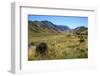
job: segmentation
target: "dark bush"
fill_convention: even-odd
[[[48,49],[48,47],[46,43],[43,42],[37,45],[36,46],[36,52],[43,55],[47,53]]]
[[[36,44],[33,42],[31,42],[30,45],[34,46]]]
[[[79,39],[80,43],[81,43],[85,41],[82,35],[80,37],[80,41]]]
[[[79,35],[80,35],[80,32],[77,32],[74,34]]]
[[[84,42],[85,40],[84,39],[80,39],[80,43]]]
[[[32,43],[28,44],[29,49],[30,47],[35,45],[35,43],[34,42],[30,42]]]

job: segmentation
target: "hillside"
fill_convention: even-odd
[[[84,26],[77,27],[73,29],[69,28],[68,26],[62,25],[57,25],[49,21],[28,21],[28,36],[29,38],[34,37],[38,37],[52,35],[61,35],[65,34],[66,36],[67,34],[74,35],[79,35],[83,34],[84,35],[88,35],[88,28]]]
[[[61,33],[72,30],[67,26],[61,25],[56,25],[49,21],[28,21],[28,26],[29,24],[28,29],[29,27],[28,31],[29,29],[29,35],[30,33],[33,34],[31,33],[36,34],[41,34],[39,33],[44,34],[57,34]]]
[[[88,30],[88,28],[83,26],[79,26],[81,27],[78,27],[74,29],[73,28],[73,32],[78,33],[84,32],[84,31]]]

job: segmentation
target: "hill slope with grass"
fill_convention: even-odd
[[[34,33],[41,34],[45,34],[43,35],[48,34],[57,34],[61,33],[72,30],[67,26],[61,25],[56,25],[49,21],[28,21],[28,26],[29,34],[33,34],[31,33],[36,34]]]

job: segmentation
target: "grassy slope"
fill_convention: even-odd
[[[30,31],[29,36],[29,44],[32,42],[36,43],[39,42],[46,42],[48,46],[48,54],[44,56],[38,55],[36,57],[35,48],[29,48],[28,53],[28,59],[30,60],[34,60],[49,59],[69,59],[82,58],[86,58],[88,57],[88,53],[87,49],[88,51],[87,46],[88,48],[87,44],[87,40],[88,39],[84,38],[85,41],[81,43],[79,42],[80,38],[76,36],[69,33],[70,34],[55,34],[57,35],[53,34],[46,34],[42,32],[41,33],[36,35],[35,33],[31,33]]]

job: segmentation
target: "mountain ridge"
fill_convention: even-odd
[[[45,20],[43,21],[28,21],[28,25],[30,25],[28,27],[30,32],[39,33],[48,33],[46,34],[51,33],[55,33],[55,34],[67,32],[72,32],[70,31],[76,32],[80,32],[88,29],[88,28],[84,26],[80,26],[73,29],[72,29],[69,27],[65,25],[57,25],[49,21]]]

